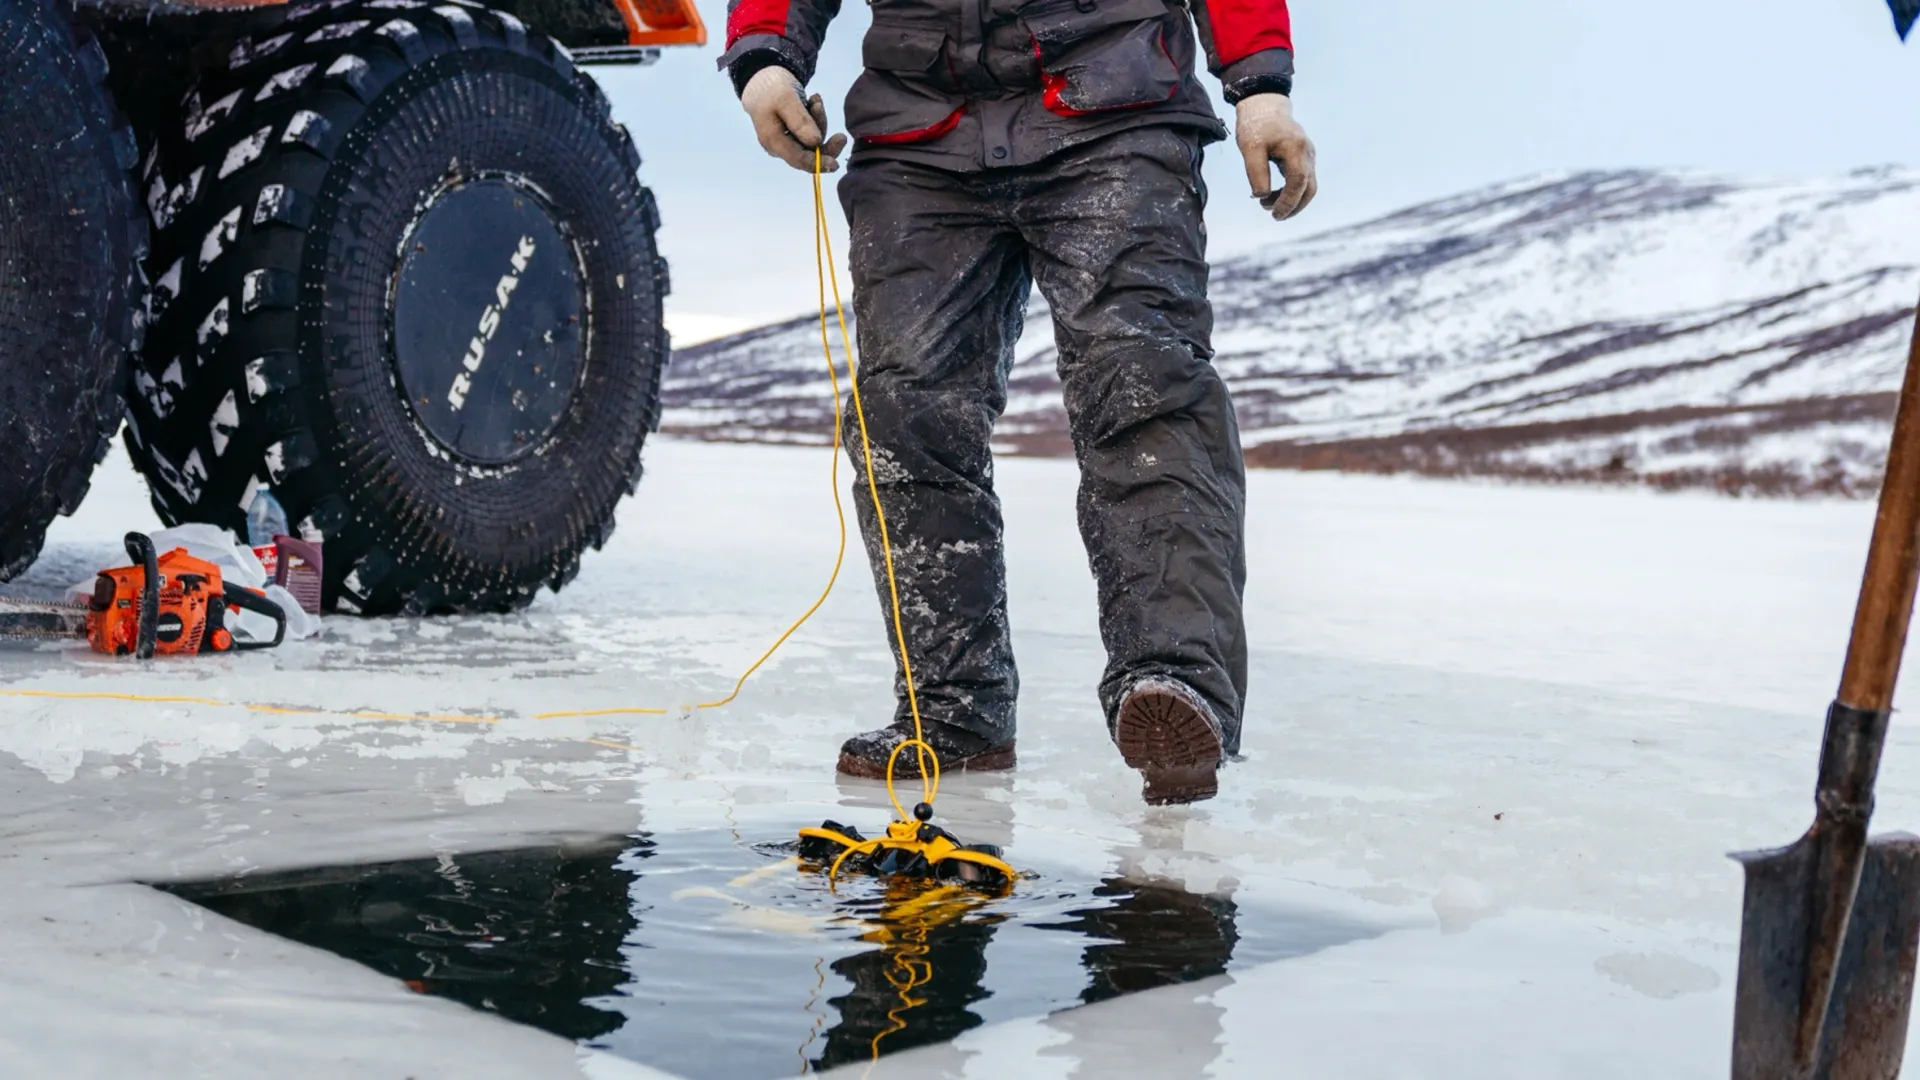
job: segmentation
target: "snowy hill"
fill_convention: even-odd
[[[1757,493],[1866,493],[1876,484],[1920,279],[1920,172],[1882,167],[1819,181],[1764,183],[1659,171],[1595,172],[1529,178],[1410,208],[1385,217],[1215,263],[1216,363],[1234,387],[1250,463],[1266,466],[1643,483]],[[820,442],[831,425],[816,322],[808,316],[676,352],[667,387],[666,429],[707,439]],[[1028,454],[1068,453],[1048,313],[1037,293],[1014,368],[1009,409],[997,432],[1001,449]]]

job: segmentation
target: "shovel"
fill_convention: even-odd
[[[1920,571],[1920,326],[1918,321],[1896,414],[1885,475],[1839,692],[1827,714],[1815,794],[1815,820],[1804,835],[1786,848],[1734,855],[1745,869],[1745,893],[1736,999],[1732,1074],[1735,1080],[1892,1080],[1899,1075],[1906,1039],[1920,929],[1920,837],[1899,833],[1868,839],[1873,792]]]

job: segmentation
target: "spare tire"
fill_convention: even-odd
[[[236,44],[224,70],[204,77],[187,99],[178,129],[160,135],[147,199],[155,227],[151,328],[130,389],[127,443],[166,521],[207,521],[240,531],[255,493],[269,487],[304,538],[324,541],[325,603],[352,612],[511,610],[572,579],[584,550],[607,539],[618,500],[637,483],[643,437],[657,424],[659,380],[667,352],[660,311],[667,280],[652,239],[659,217],[636,175],[638,156],[598,89],[558,47],[500,11],[397,0],[294,6],[279,26]]]
[[[52,518],[77,508],[122,419],[120,390],[128,352],[138,337],[139,266],[146,239],[145,217],[136,208],[128,173],[138,155],[132,133],[116,115],[104,83],[108,62],[98,43],[45,0],[0,0],[0,218],[0,581],[16,575],[36,558]]]

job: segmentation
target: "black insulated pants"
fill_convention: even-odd
[[[1036,283],[1052,308],[1064,400],[1079,470],[1078,523],[1097,585],[1107,668],[1098,691],[1110,728],[1122,694],[1143,676],[1167,676],[1192,688],[1212,705],[1235,752],[1247,678],[1243,614],[1245,481],[1236,423],[1226,387],[1212,366],[1199,135],[1174,127],[1147,126],[1071,147],[1030,167],[961,173],[901,160],[855,160],[838,189],[851,226],[850,260],[860,353],[858,376],[895,556],[904,623],[923,717],[1003,743],[1013,738],[1018,680],[1009,634],[1000,506],[992,485],[990,435],[1006,404],[1007,378],[1031,285]],[[885,570],[863,472],[853,485],[859,520],[893,643]],[[903,686],[896,677],[899,719],[908,715]],[[862,455],[856,438],[850,448],[858,471]]]

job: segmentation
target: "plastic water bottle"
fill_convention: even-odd
[[[267,488],[259,488],[248,507],[247,516],[248,544],[255,547],[272,545],[276,536],[289,534],[289,522],[284,508]]]

